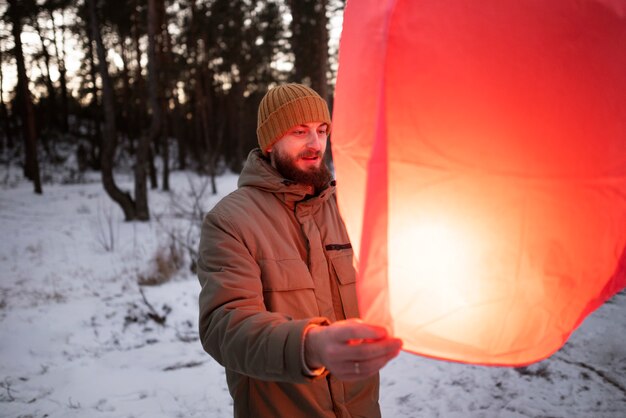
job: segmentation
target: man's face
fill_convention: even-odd
[[[316,194],[331,180],[331,175],[323,160],[326,147],[328,126],[326,123],[312,122],[293,127],[280,139],[269,148],[272,165],[286,178],[302,184],[313,186]]]

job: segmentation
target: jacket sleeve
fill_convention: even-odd
[[[197,273],[202,288],[199,297],[199,332],[203,348],[220,364],[233,371],[263,380],[283,381],[295,383],[307,382],[313,378],[304,374],[301,355],[304,328],[313,323],[323,324],[327,322],[325,318],[313,318],[302,320],[293,320],[285,314],[267,311],[263,302],[263,292],[260,267],[242,241],[241,235],[227,219],[215,213],[208,213],[202,225]]]

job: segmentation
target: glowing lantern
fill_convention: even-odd
[[[626,285],[626,2],[621,0],[481,0],[361,0],[348,2],[344,18],[334,113],[333,148],[340,206],[359,259],[358,299],[364,320],[385,325],[404,340],[406,350],[428,356],[462,362],[497,365],[523,365],[545,358],[561,347],[583,318]]]

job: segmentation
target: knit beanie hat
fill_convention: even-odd
[[[308,87],[300,84],[285,84],[270,89],[262,99],[258,109],[257,136],[259,145],[263,153],[267,155],[266,150],[270,147],[290,129],[301,124],[313,122],[327,123],[330,131],[331,119],[327,104],[315,91]]]

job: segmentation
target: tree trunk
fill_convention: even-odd
[[[170,191],[169,182],[170,169],[169,164],[169,104],[169,80],[167,76],[168,71],[158,71],[156,76],[160,76],[161,82],[159,85],[161,94],[162,118],[161,134],[162,144],[162,159],[163,163],[162,184],[162,191]],[[159,28],[159,32],[161,36],[160,51],[159,55],[163,60],[157,59],[157,64],[159,69],[170,69],[172,64],[170,57],[171,45],[166,17],[164,0],[159,0],[158,18]]]
[[[188,142],[191,155],[196,165],[196,169],[200,172],[205,172],[204,163],[204,156],[207,152],[204,148],[204,142],[201,123],[202,115],[198,102],[197,96],[199,87],[196,80],[198,77],[193,75],[190,70],[188,76],[190,81],[185,86],[185,97],[188,98],[185,104],[184,114],[191,116],[186,121],[188,128]]]
[[[57,111],[57,104],[56,93],[50,74],[50,57],[41,28],[37,19],[34,19],[34,26],[41,43],[42,53],[46,70],[42,75],[44,77],[48,95],[48,122],[57,129],[59,127]]]
[[[25,147],[25,158],[24,175],[33,182],[35,194],[42,194],[42,190],[37,153],[37,140],[33,106],[28,84],[29,82],[26,71],[21,40],[22,22],[22,10],[17,0],[9,0],[9,14],[12,24],[12,32],[14,39],[14,53],[17,65],[18,79],[18,94],[22,104],[21,115],[22,124]]]
[[[177,142],[178,154],[178,168],[181,170],[186,170],[186,161],[187,147],[186,143],[187,141],[185,128],[186,124],[186,121],[184,117],[184,111],[180,108],[183,106],[180,102],[175,88],[172,93],[174,102],[174,108],[172,120],[173,135],[175,136]]]
[[[8,150],[12,150],[14,148],[14,144],[11,126],[9,118],[9,113],[6,105],[3,99],[4,90],[3,89],[3,73],[0,68],[0,118],[4,123],[4,128],[5,132],[6,144],[4,139],[4,137],[0,143],[0,152],[4,151],[5,145]],[[0,62],[3,62],[3,52],[1,47],[0,50]]]
[[[122,71],[123,93],[125,98],[131,98],[130,73],[128,63],[128,53],[126,43],[125,45],[126,40],[119,33],[120,39],[119,45],[120,47],[120,55],[122,62]],[[133,141],[133,130],[134,122],[131,116],[132,103],[125,102],[121,109],[121,116],[123,120],[123,125],[120,130],[125,132],[131,144]]]
[[[243,80],[240,80],[233,84],[229,94],[231,107],[230,114],[234,116],[234,123],[231,124],[232,133],[235,137],[236,145],[235,149],[234,162],[231,166],[236,172],[240,172],[242,170],[245,157],[243,147],[244,142],[242,125],[241,121],[245,119],[244,110],[244,90],[245,86]]]
[[[328,88],[327,71],[329,67],[328,62],[328,44],[329,40],[327,10],[327,0],[319,0],[316,22],[317,35],[316,38],[318,41],[317,46],[318,50],[319,64],[316,68],[316,73],[312,75],[311,86],[324,100],[328,100]]]
[[[92,86],[91,90],[92,98],[89,108],[92,121],[94,128],[91,132],[90,139],[91,146],[90,155],[90,164],[93,169],[97,170],[101,170],[101,151],[102,143],[101,120],[100,118],[97,82],[97,70],[93,48],[93,40],[92,31],[88,28],[87,32],[88,40],[88,48],[89,70]]]
[[[328,97],[327,79],[328,61],[328,36],[327,0],[287,0],[292,16],[291,28],[292,32],[292,45],[294,52],[294,76],[298,81],[302,81],[306,78],[310,79],[311,87],[316,90],[325,101]]]
[[[156,190],[158,187],[158,182],[156,166],[155,161],[156,155],[155,144],[153,143],[149,145],[148,172],[150,181],[150,185],[151,189]]]
[[[209,151],[204,129],[208,122],[204,108],[204,83],[202,79],[203,70],[208,69],[206,45],[206,41],[202,36],[199,29],[202,25],[202,14],[194,2],[190,2],[190,34],[187,38],[186,44],[188,56],[186,58],[187,62],[193,63],[187,70],[187,76],[188,82],[184,84],[184,88],[186,100],[183,114],[191,117],[184,116],[188,130],[188,147],[196,169],[201,173],[208,173],[208,159]]]
[[[133,117],[136,127],[135,133],[137,138],[144,134],[145,118],[145,93],[144,79],[142,73],[142,66],[141,61],[142,53],[140,45],[140,25],[141,15],[139,6],[136,4],[131,19],[132,23],[131,30],[133,45],[135,52],[135,67],[134,82],[132,94],[132,105]],[[134,143],[131,139],[131,150],[134,154],[136,152]]]
[[[61,56],[57,42],[56,29],[53,12],[51,9],[49,15],[52,24],[53,36],[53,42],[55,49],[55,54],[60,75],[59,79],[61,91],[61,128],[64,133],[69,132],[68,117],[68,97],[66,75],[66,69],[64,60],[65,56],[64,45],[65,45],[63,33],[62,35],[63,57]]]
[[[90,15],[90,23],[93,37],[95,41],[103,92],[104,126],[103,146],[101,152],[102,180],[105,190],[112,200],[119,204],[124,213],[125,219],[128,221],[136,219],[136,214],[134,202],[129,194],[121,191],[116,185],[113,174],[113,162],[115,150],[117,143],[117,135],[115,123],[115,102],[113,89],[108,71],[105,51],[99,27],[96,10],[95,0],[88,0]]]
[[[136,178],[136,192],[138,204],[140,203],[140,192],[147,197],[146,175],[148,168],[147,164],[153,161],[150,151],[150,145],[156,142],[161,134],[162,126],[162,109],[158,99],[159,85],[158,81],[159,67],[157,57],[157,49],[160,45],[159,38],[160,38],[158,4],[158,0],[148,0],[148,89],[149,101],[151,112],[151,121],[148,135],[142,135],[139,142],[137,151]],[[147,198],[141,202],[145,207],[146,214],[148,213]],[[155,170],[151,167],[150,172],[152,182]]]
[[[161,109],[158,98],[159,89],[158,76],[158,60],[157,53],[160,43],[160,41],[157,4],[155,0],[149,0],[148,5],[148,65],[147,63],[148,83],[147,92],[149,105],[151,110],[149,131],[146,138],[147,142],[146,146],[148,154],[149,173],[151,188],[158,189],[158,181],[155,163],[156,154],[159,143],[158,139],[162,128],[161,123]]]
[[[162,122],[162,132],[161,136],[162,140],[162,159],[163,163],[162,182],[162,191],[170,191],[169,180],[170,171],[169,162],[169,134],[168,112],[166,112],[167,106],[166,102],[164,102],[163,107],[164,109],[162,113],[163,117]]]
[[[199,67],[196,71],[197,76],[196,89],[196,101],[197,109],[196,114],[200,122],[199,130],[200,130],[205,147],[205,158],[200,159],[204,164],[204,169],[208,170],[211,180],[212,190],[212,194],[217,194],[217,189],[215,180],[217,173],[217,164],[219,160],[218,150],[221,146],[223,135],[223,131],[218,129],[215,130],[216,135],[212,135],[211,124],[213,120],[213,98],[211,92],[211,77],[205,77],[203,81],[202,73]]]

